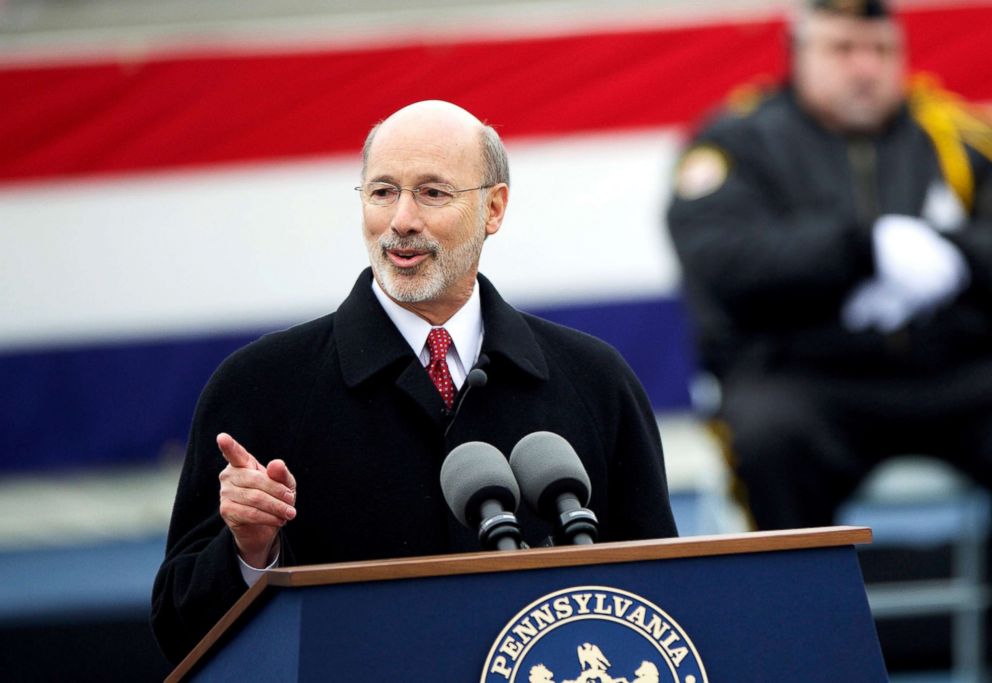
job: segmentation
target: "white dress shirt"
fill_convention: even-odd
[[[483,337],[483,327],[478,283],[476,281],[468,301],[450,319],[440,326],[447,330],[454,341],[447,354],[449,370],[456,389],[460,389],[469,371],[475,364],[480,353]],[[425,367],[429,364],[430,356],[427,346],[427,338],[434,326],[414,313],[401,306],[388,297],[373,277],[372,286],[373,292],[391,320]]]

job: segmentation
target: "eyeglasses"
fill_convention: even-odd
[[[490,184],[477,187],[462,189],[457,189],[445,183],[427,183],[411,188],[383,182],[372,182],[353,188],[360,192],[363,200],[369,204],[377,206],[387,206],[396,203],[403,190],[410,191],[418,205],[430,207],[439,207],[447,205],[454,199],[456,194],[494,187]]]

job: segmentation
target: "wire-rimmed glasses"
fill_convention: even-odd
[[[487,189],[494,186],[490,184],[471,188],[457,189],[447,183],[426,183],[413,187],[404,187],[384,182],[369,182],[364,185],[353,188],[359,192],[366,203],[377,206],[387,206],[396,203],[402,191],[410,191],[418,205],[430,207],[440,207],[449,204],[457,194],[482,189]]]

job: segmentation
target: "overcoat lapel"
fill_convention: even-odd
[[[443,401],[420,362],[380,305],[371,289],[372,276],[371,268],[366,268],[359,277],[351,292],[336,312],[335,333],[343,378],[349,388],[357,387],[380,373],[392,373],[398,392],[410,399],[410,404],[439,426],[444,424],[446,413]],[[504,301],[492,284],[482,274],[478,276],[484,326],[483,351],[491,356],[501,356],[524,373],[545,382],[549,376],[547,361],[533,333],[521,314]]]
[[[372,276],[370,268],[366,268],[359,277],[351,292],[337,310],[334,335],[338,346],[342,375],[348,388],[354,388],[382,373],[388,373],[394,378],[397,391],[408,398],[412,409],[419,410],[439,427],[444,423],[445,409],[443,400],[416,356],[382,308],[371,289]]]
[[[501,356],[525,373],[539,380],[546,381],[549,377],[549,370],[545,356],[532,331],[521,313],[505,302],[490,281],[480,274],[478,278],[484,328],[483,352],[492,357]]]

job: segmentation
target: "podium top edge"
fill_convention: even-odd
[[[497,572],[681,558],[832,547],[871,543],[872,529],[865,527],[835,526],[815,528],[604,543],[588,546],[573,546],[500,552],[495,551],[291,567],[274,569],[266,573],[267,584],[271,586],[292,587],[478,573]]]

